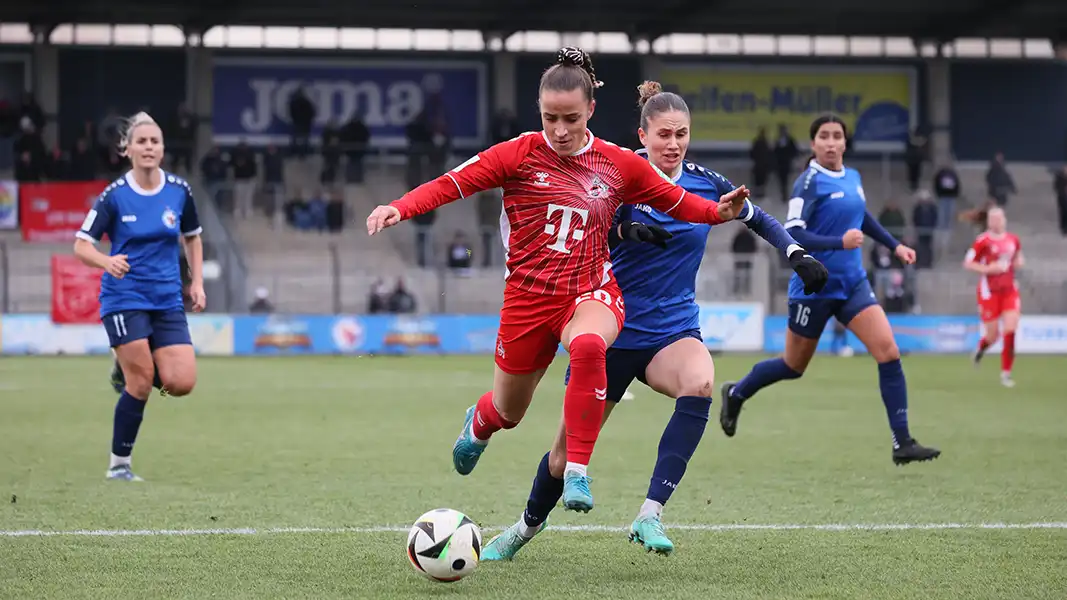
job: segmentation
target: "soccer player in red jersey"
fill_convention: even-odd
[[[389,205],[377,207],[366,220],[369,235],[481,190],[503,187],[506,221],[502,223],[506,253],[506,283],[498,333],[493,389],[467,411],[463,429],[453,448],[453,463],[460,475],[470,474],[494,431],[515,427],[526,412],[538,383],[553,360],[560,342],[570,354],[571,378],[564,395],[567,458],[563,499],[565,508],[586,512],[594,507],[586,469],[601,425],[607,391],[605,363],[607,347],[613,343],[624,322],[624,304],[609,261],[608,233],[616,210],[621,204],[644,202],[680,220],[716,225],[739,216],[749,192],[743,185],[715,203],[690,193],[661,177],[644,158],[593,135],[586,126],[595,109],[594,89],[603,85],[596,78],[589,56],[579,48],[562,48],[557,55],[557,63],[543,72],[538,97],[543,131],[526,133],[487,149],[446,174],[419,187]]]
[[[1001,207],[992,207],[987,214],[987,230],[978,236],[965,258],[963,267],[981,275],[977,291],[978,310],[983,324],[983,335],[973,356],[976,367],[987,349],[995,343],[998,337],[999,321],[1003,320],[1004,335],[1001,356],[1001,383],[1006,387],[1015,387],[1011,374],[1014,358],[1015,333],[1019,322],[1021,306],[1020,297],[1014,275],[1016,269],[1023,266],[1024,259],[1019,238],[1006,230],[1006,215]]]

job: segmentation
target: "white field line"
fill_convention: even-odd
[[[1067,529],[1067,522],[1035,522],[1031,523],[911,523],[889,524],[707,524],[669,525],[668,529],[678,531],[718,532],[745,531],[797,531],[801,530],[839,532],[939,530],[1012,530]],[[309,527],[187,529],[97,530],[88,529],[55,531],[45,530],[0,530],[0,537],[122,537],[240,535],[267,535],[315,533],[322,534],[366,534],[407,532],[410,528],[399,526],[375,526],[371,527],[335,527],[331,528]],[[549,532],[625,532],[629,530],[628,526],[574,525],[548,527]],[[484,527],[483,531],[501,531],[507,526]]]

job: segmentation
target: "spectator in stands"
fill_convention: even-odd
[[[342,154],[342,149],[339,135],[335,132],[330,136],[323,135],[323,146],[321,150],[323,160],[320,175],[320,183],[325,186],[330,187],[336,183],[340,170],[340,166]]]
[[[218,146],[213,146],[200,161],[200,167],[202,180],[217,207],[224,212],[229,212],[231,203],[229,191],[226,185],[228,168],[226,160]]]
[[[934,249],[934,234],[938,224],[938,207],[933,201],[932,194],[926,190],[919,190],[916,195],[917,202],[914,207],[912,222],[916,231],[917,241],[916,251],[917,255],[916,268],[929,268],[933,265]]]
[[[918,128],[910,132],[905,151],[905,162],[907,170],[907,175],[910,191],[914,192],[918,190],[919,184],[922,174],[922,168],[927,159],[927,139]]]
[[[272,216],[281,209],[285,202],[284,169],[284,158],[276,145],[270,143],[264,150],[262,159],[264,190],[267,214]]]
[[[370,131],[358,115],[353,115],[352,119],[341,129],[341,143],[348,160],[346,168],[346,182],[360,185],[364,180],[364,160],[370,139]]]
[[[1059,221],[1061,232],[1067,236],[1067,165],[1064,165],[1055,177],[1054,184],[1054,190],[1057,200],[1059,215]]]
[[[75,143],[74,147],[70,155],[70,171],[71,179],[75,181],[90,181],[96,179],[97,175],[97,167],[99,156],[91,147],[90,138],[80,137]]]
[[[42,132],[46,126],[46,120],[44,112],[34,95],[31,91],[26,91],[23,96],[20,111],[20,118],[28,118],[37,132]]]
[[[433,252],[433,238],[432,233],[433,225],[436,220],[436,210],[431,210],[424,214],[415,216],[410,220],[414,223],[416,238],[416,259],[419,266],[424,268],[429,266],[431,256]]]
[[[414,296],[407,290],[403,277],[398,277],[396,285],[388,300],[388,306],[389,312],[399,314],[407,314],[416,312],[416,304]]]
[[[906,224],[906,218],[904,213],[896,202],[889,200],[879,216],[879,223],[892,235],[898,239],[903,239],[905,234]]]
[[[868,274],[872,286],[879,297],[884,299],[886,291],[890,284],[890,279],[892,271],[898,271],[903,269],[903,263],[892,253],[886,248],[878,243],[872,246],[870,257],[872,268]]]
[[[243,139],[238,144],[230,153],[229,165],[232,170],[234,182],[235,216],[239,218],[248,218],[253,213],[253,206],[256,190],[257,164],[255,154]]]
[[[480,236],[482,241],[482,265],[485,269],[493,264],[494,251],[497,246],[497,234],[500,230],[500,222],[502,211],[502,201],[500,189],[481,191],[477,196],[477,212]]]
[[[775,162],[775,155],[768,140],[766,128],[761,126],[756,137],[753,141],[750,151],[750,158],[752,162],[752,173],[753,195],[757,197],[762,198],[766,196],[766,186]]]
[[[269,292],[267,288],[262,286],[258,286],[255,291],[255,298],[249,307],[249,312],[252,314],[266,314],[271,313],[275,310],[269,299]]]
[[[757,251],[756,238],[747,227],[739,228],[732,242],[732,251],[734,260],[733,281],[733,294],[739,296],[751,293],[751,288],[753,256]]]
[[[428,155],[427,168],[430,177],[435,177],[439,174],[446,172],[452,149],[452,141],[446,117],[442,114],[437,116],[431,125],[431,142]]]
[[[506,108],[499,110],[494,118],[492,126],[492,142],[495,144],[504,142],[516,137],[521,133],[517,120],[513,112]]]
[[[905,313],[911,311],[912,301],[912,295],[905,283],[905,277],[902,270],[894,269],[889,272],[883,296],[882,304],[884,309],[887,313]]]
[[[345,205],[343,191],[339,190],[331,190],[327,193],[328,199],[326,206],[326,229],[332,233],[337,233],[343,230],[346,216]]]
[[[938,203],[938,228],[945,230],[951,230],[955,221],[956,204],[961,193],[960,177],[952,165],[945,165],[934,175],[934,190]]]
[[[288,108],[291,124],[291,145],[294,155],[302,160],[307,156],[310,150],[310,140],[312,125],[316,116],[316,108],[309,98],[304,88],[299,88],[290,96]]]
[[[292,213],[294,226],[299,229],[309,231],[325,231],[327,227],[327,200],[323,192],[321,192],[303,200],[296,204]]]
[[[179,104],[172,123],[170,123],[166,131],[166,153],[171,159],[171,169],[177,171],[180,166],[183,173],[188,176],[192,173],[192,158],[195,147],[196,129],[196,120],[184,102]]]
[[[780,124],[778,128],[778,135],[774,149],[775,162],[780,188],[782,201],[787,202],[791,193],[790,175],[798,152],[795,139],[790,134],[785,124]]]
[[[1014,181],[1012,177],[1006,168],[1005,159],[1002,152],[997,152],[986,174],[986,180],[988,193],[989,197],[995,201],[997,205],[1002,207],[1007,204],[1011,194],[1017,193]]]
[[[128,170],[128,160],[121,154],[116,145],[104,150],[104,160],[103,169],[106,179],[112,180],[116,179]]]
[[[66,152],[57,146],[52,151],[48,156],[45,165],[45,176],[48,180],[55,181],[66,181],[70,180],[71,168],[69,157]]]
[[[383,279],[379,278],[373,285],[369,296],[368,305],[368,314],[376,314],[388,312],[389,308],[389,302],[390,294],[386,284]]]
[[[46,158],[47,152],[42,138],[32,119],[28,116],[21,116],[19,123],[19,134],[15,142],[14,149],[16,154],[20,155],[27,152],[31,154],[34,162],[38,164],[42,164]]]
[[[15,179],[19,182],[27,183],[41,181],[43,177],[43,169],[39,159],[36,159],[34,155],[28,151],[24,151],[19,154],[14,171]]]
[[[457,231],[452,241],[449,246],[448,255],[448,267],[453,270],[468,271],[472,265],[472,248],[465,235],[462,231]]]
[[[412,122],[407,125],[405,132],[408,144],[408,163],[406,173],[406,183],[409,190],[416,188],[427,180],[426,174],[427,170],[425,163],[432,145],[432,135],[427,119],[427,114],[423,111]],[[434,172],[433,176],[436,177],[439,172]]]

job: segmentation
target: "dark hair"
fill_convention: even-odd
[[[810,139],[815,140],[819,130],[823,125],[835,123],[840,125],[842,129],[845,138],[848,139],[848,128],[844,121],[839,117],[833,114],[829,113],[818,117],[812,123],[810,127]]]
[[[557,52],[555,64],[545,70],[540,80],[539,93],[546,90],[559,91],[568,91],[580,89],[587,101],[593,100],[594,89],[604,86],[603,82],[597,80],[590,56],[582,48],[572,47],[564,47]]]
[[[672,92],[665,92],[659,82],[647,80],[637,87],[639,95],[638,105],[641,109],[640,120],[641,128],[647,130],[649,119],[666,112],[674,110],[682,112],[688,117],[690,113],[688,106],[682,97]]]

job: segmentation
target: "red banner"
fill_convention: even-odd
[[[100,307],[99,298],[103,270],[87,266],[74,256],[57,254],[52,256],[51,264],[52,278],[52,322],[57,323],[72,323],[83,324],[100,322],[99,311]]]
[[[24,240],[31,242],[73,242],[76,233],[80,228],[91,206],[107,186],[108,181],[89,181],[87,182],[39,183],[23,183],[19,187],[20,220]]]

